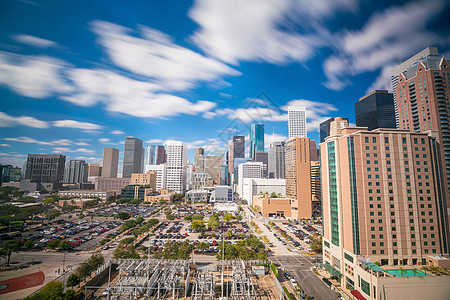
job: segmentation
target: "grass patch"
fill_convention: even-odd
[[[289,300],[293,300],[292,296],[291,295],[285,286],[283,286],[283,289],[287,296]]]
[[[270,266],[271,269],[275,276],[278,278],[278,271],[276,266],[273,262]]]

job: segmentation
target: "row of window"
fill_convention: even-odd
[[[379,234],[379,239],[384,239],[384,235],[383,234]],[[423,238],[426,239],[428,238],[428,234],[424,233],[426,234],[423,234]],[[430,233],[430,238],[435,238],[435,234],[433,232],[431,235]],[[376,235],[374,234],[372,234],[371,237],[372,239],[376,239]],[[398,235],[394,234],[392,236],[393,239],[396,239]],[[411,234],[411,238],[414,239],[416,238],[415,234]]]
[[[430,231],[434,231],[435,230],[434,226],[430,226],[429,229]],[[422,229],[422,231],[427,231],[427,227],[425,226],[423,226]],[[382,231],[385,229],[382,227],[378,227],[378,231]],[[410,229],[411,231],[415,231],[415,227],[413,226],[411,226]],[[371,231],[376,231],[376,227],[371,227]],[[392,232],[393,231],[396,231],[396,227],[391,227]],[[395,223],[395,221],[396,220],[391,220],[394,221],[393,223]]]
[[[417,253],[416,249],[412,249],[412,254],[417,254]],[[424,249],[424,253],[428,254],[429,253],[429,249]],[[372,250],[372,254],[375,255],[377,254],[377,250]],[[384,254],[385,251],[380,249],[379,254]],[[432,249],[432,253],[437,253],[437,250],[436,249]],[[398,250],[393,250],[394,255],[395,254],[398,254]]]
[[[418,144],[419,142],[419,138],[413,138],[413,142],[414,144]],[[377,137],[372,137],[372,143],[377,143]],[[407,143],[407,138],[405,137],[402,138],[402,143],[405,144]],[[370,143],[370,138],[366,136],[365,139],[365,143]],[[425,144],[425,138],[420,138],[420,142],[421,144]],[[389,138],[387,137],[385,137],[385,143],[389,143]]]

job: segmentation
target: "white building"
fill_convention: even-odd
[[[186,189],[186,179],[187,157],[187,146],[185,142],[179,141],[168,141],[166,148],[167,157],[166,170],[166,188],[177,193],[185,193]]]
[[[263,163],[261,162],[245,162],[247,163],[240,164],[238,167],[238,192],[241,197],[242,197],[243,193],[243,179],[248,178],[262,178],[263,172]]]
[[[162,164],[158,165],[146,165],[145,168],[145,173],[149,171],[154,171],[157,173],[156,184],[156,190],[165,189],[166,189],[166,164]]]
[[[210,202],[219,203],[219,202],[223,203],[228,202],[233,202],[234,200],[233,194],[233,190],[231,186],[221,185],[223,186],[215,186],[213,191],[211,193]]]
[[[306,120],[306,108],[304,107],[289,106],[288,109],[288,123],[289,135],[289,139],[296,137],[307,137]]]
[[[208,186],[209,180],[210,178],[208,173],[202,172],[198,172],[200,173],[194,173],[193,176],[193,180],[192,189],[195,190],[201,190]]]
[[[278,194],[285,195],[286,191],[285,179],[268,179],[258,178],[260,179],[254,178],[245,178],[243,180],[241,197],[248,202],[249,205],[253,205],[253,197],[261,192],[264,193],[269,193],[269,195],[274,192],[278,195]]]
[[[185,200],[188,202],[192,201],[192,203],[199,202],[206,202],[209,200],[210,196],[210,191],[208,190],[192,190],[185,193]]]

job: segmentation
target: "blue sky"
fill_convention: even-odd
[[[289,104],[307,107],[308,137],[318,140],[318,124],[330,116],[344,116],[354,122],[354,103],[372,89],[390,89],[390,71],[392,67],[429,46],[437,46],[446,57],[450,57],[450,6],[448,1],[439,1],[273,0],[123,1],[33,1],[3,0],[0,4],[0,162],[22,166],[28,153],[62,153],[70,159],[81,159],[100,164],[104,146],[119,148],[122,155],[124,136],[137,136],[147,143],[161,144],[170,139],[186,141],[191,148],[205,146],[210,154],[225,150],[225,141],[236,132],[247,136],[249,123],[263,121],[266,128],[266,149],[272,141],[285,140],[287,135],[286,109]]]

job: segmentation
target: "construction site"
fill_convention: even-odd
[[[262,299],[283,299],[284,294],[281,288],[277,286],[275,277],[264,265],[266,261],[246,261],[240,260],[220,261],[215,264],[194,264],[191,260],[133,259],[118,259],[112,261],[104,271],[107,275],[107,282],[101,285],[85,287],[85,299],[109,299],[113,300],[126,299],[190,299],[194,300],[225,299],[235,300],[240,299],[251,300]]]

